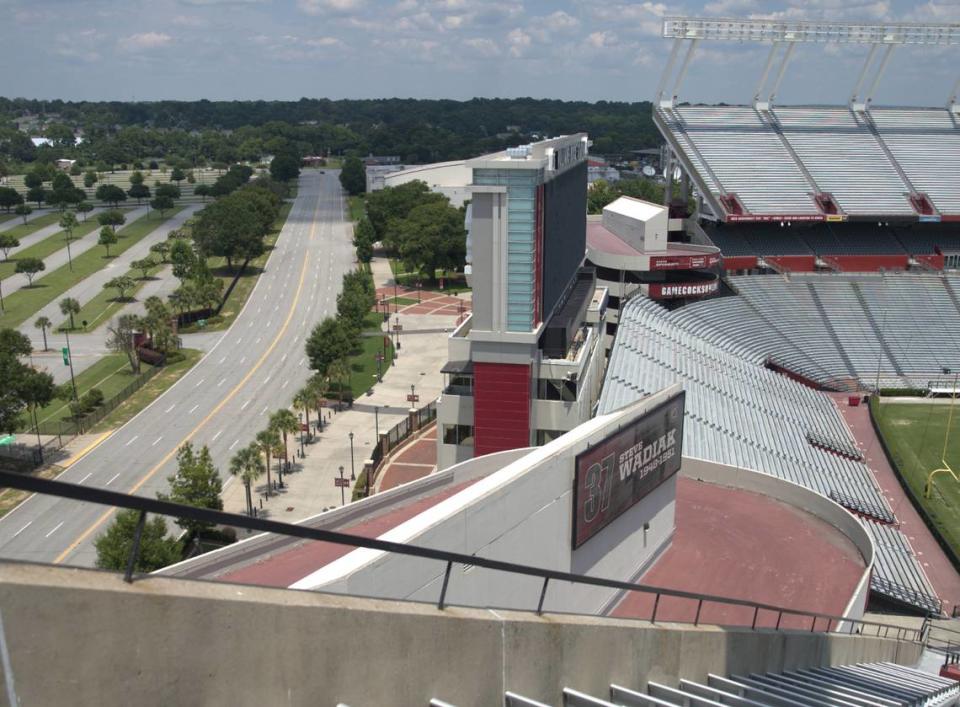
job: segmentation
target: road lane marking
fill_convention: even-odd
[[[136,435],[130,439],[125,445],[126,446],[128,446],[138,439],[138,435]]]
[[[269,375],[268,374],[264,380],[264,384],[268,383],[270,380],[272,376],[272,374]]]
[[[290,380],[285,380],[280,388],[283,389],[288,385],[289,381]]]
[[[117,479],[117,478],[120,474],[120,472],[118,472],[109,480],[105,483],[108,487],[113,481]]]
[[[192,407],[194,408],[191,408],[188,414],[192,414],[199,406],[199,404],[196,405]]]
[[[243,410],[249,405],[252,400],[253,399],[248,399],[247,401],[243,403],[240,409]]]
[[[196,388],[201,386],[205,381],[205,379],[201,379],[201,380],[197,382],[194,386]]]
[[[257,344],[261,343],[262,339],[262,337],[259,337],[255,342],[255,344]]]
[[[154,446],[160,442],[163,438],[162,436],[160,437],[159,437],[150,445],[153,446]]]
[[[303,358],[301,358],[298,363],[298,366],[302,366],[302,363],[303,365],[305,359]]]
[[[256,373],[283,338],[294,316],[302,293],[309,262],[309,256],[304,258],[299,278],[286,319],[267,349],[245,375],[201,421],[126,493],[133,495],[155,475],[177,452],[182,445],[192,439],[202,427],[226,406]],[[65,549],[54,559],[53,564],[60,564],[82,543],[113,515],[115,509],[109,509],[103,513]],[[318,197],[317,204],[313,212],[314,216],[310,230],[309,241],[313,241],[316,237],[321,201]],[[248,325],[253,326],[254,320]],[[105,432],[104,437],[110,434]]]
[[[218,362],[218,364],[222,364],[226,360],[226,356],[223,356]]]
[[[79,481],[78,484],[83,484],[92,474],[92,472],[90,472]]]
[[[300,337],[299,333],[294,339],[293,342],[295,344],[297,343]]]
[[[268,411],[269,407],[270,406],[265,406],[261,412],[260,414],[262,415],[266,413]]]
[[[239,439],[237,439],[228,447],[228,451],[232,450],[239,442]]]
[[[44,536],[48,538],[54,533],[63,525],[65,521],[62,521]]]
[[[213,437],[211,441],[216,441],[219,436],[223,433],[223,430],[222,429],[216,433]]]
[[[165,414],[171,412],[173,408],[174,410],[175,404],[171,404],[164,412]]]
[[[241,365],[245,362],[246,358],[245,356],[241,358],[240,363]]]
[[[16,532],[12,537],[16,537],[29,527],[33,522],[32,520],[28,522]]]
[[[225,377],[218,382],[217,387],[219,387],[223,385],[223,383],[225,383],[227,379]]]

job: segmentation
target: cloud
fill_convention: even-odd
[[[159,32],[147,32],[143,33],[136,33],[120,39],[117,44],[122,50],[130,52],[148,51],[169,45],[174,40],[171,36],[165,33]]]
[[[230,5],[249,5],[262,3],[267,0],[180,0],[181,3],[193,6],[207,6]]]
[[[176,26],[195,28],[205,27],[209,24],[206,19],[193,15],[176,15],[171,19],[171,23]]]
[[[300,10],[307,14],[313,15],[330,14],[350,14],[362,9],[366,0],[298,0],[297,4]]]
[[[580,21],[574,17],[562,10],[558,10],[543,18],[543,23],[548,30],[555,32],[571,32],[577,30],[580,25]]]
[[[509,52],[512,57],[517,58],[522,57],[532,44],[532,36],[520,28],[515,28],[507,34],[507,42],[509,46]]]
[[[471,52],[478,56],[485,58],[493,58],[501,55],[501,50],[498,44],[491,39],[487,38],[478,37],[466,39],[463,43]]]

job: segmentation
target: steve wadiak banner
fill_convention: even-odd
[[[685,399],[685,392],[680,392],[631,423],[577,456],[575,463],[574,496],[573,549],[577,548],[646,496],[680,469]]]

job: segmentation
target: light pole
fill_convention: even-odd
[[[384,354],[378,352],[375,357],[377,364],[377,371],[378,382],[383,383],[382,372],[382,365],[384,358]]]
[[[348,434],[350,442],[351,466],[351,482],[356,480],[355,472],[354,459],[354,448],[353,446],[354,434],[352,431]]]
[[[345,504],[345,493],[344,491],[345,485],[343,482],[345,481],[344,474],[344,469],[343,465],[339,465],[339,471],[341,483],[340,484],[342,501],[341,505],[344,506]]]
[[[417,298],[418,304],[421,303],[421,293],[422,283],[419,279],[417,282],[417,293],[418,297]]]
[[[398,311],[398,304],[397,297],[398,299],[397,288],[397,283],[395,279],[394,288],[394,305],[395,315]]]
[[[394,330],[396,333],[396,341],[395,348],[398,352],[401,348],[400,333],[401,330],[398,316],[395,316],[395,323]]]
[[[375,424],[376,440],[379,447],[380,434],[379,436],[379,427],[378,416],[379,406],[374,405],[375,420]]]
[[[305,457],[304,452],[304,440],[303,417],[303,412],[298,413],[300,425],[300,448],[301,458]]]

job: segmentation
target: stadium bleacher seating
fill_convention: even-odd
[[[888,217],[917,216],[918,212],[909,200],[926,196],[930,203],[923,206],[923,214],[960,215],[960,129],[947,109],[893,109],[873,108],[862,113],[835,107],[778,108],[761,112],[750,106],[683,106],[658,109],[658,115],[675,145],[706,188],[719,201],[733,193],[748,213],[757,216],[820,215],[815,199],[818,194],[830,194],[841,213],[851,216]]]
[[[812,381],[829,386],[845,380],[864,388],[873,388],[878,377],[890,387],[923,388],[946,368],[957,370],[960,365],[960,306],[955,295],[960,291],[960,275],[889,273],[881,275],[867,274],[791,275],[788,281],[781,276],[732,277],[727,280],[740,297],[706,300],[686,306],[676,314],[677,323],[686,329],[722,339],[736,339],[737,345],[754,359],[769,360]]]
[[[830,397],[761,366],[763,355],[742,345],[744,332],[732,329],[699,332],[696,321],[682,315],[689,307],[671,313],[647,298],[635,297],[621,310],[619,326],[600,400],[600,413],[608,412],[679,381],[687,393],[684,455],[752,469],[783,478],[831,497],[857,513],[887,524],[896,520],[867,467],[862,462],[831,452],[809,441],[808,434],[836,445],[856,449],[856,444]],[[913,555],[876,564],[872,589],[899,602],[906,597],[930,597],[929,583]],[[926,603],[906,602],[927,610]],[[893,552],[879,546],[877,552]],[[902,563],[913,563],[908,571]],[[736,298],[721,298],[714,303]]]
[[[960,692],[960,683],[930,673],[894,663],[863,663],[817,668],[795,669],[778,673],[721,676],[711,673],[701,681],[680,679],[676,687],[651,679],[647,682],[644,691],[610,683],[609,694],[601,698],[570,687],[563,688],[562,707],[704,707],[718,705],[741,705],[745,707],[788,707],[806,705],[873,705],[913,707],[932,707],[955,704]],[[547,703],[508,690],[504,695],[504,707],[550,707]],[[456,707],[452,704],[434,698],[429,707]]]
[[[774,113],[784,134],[822,191],[832,194],[848,215],[867,215],[882,214],[910,216],[916,214],[906,195],[910,191],[891,164],[868,125],[846,108],[777,108]]]

